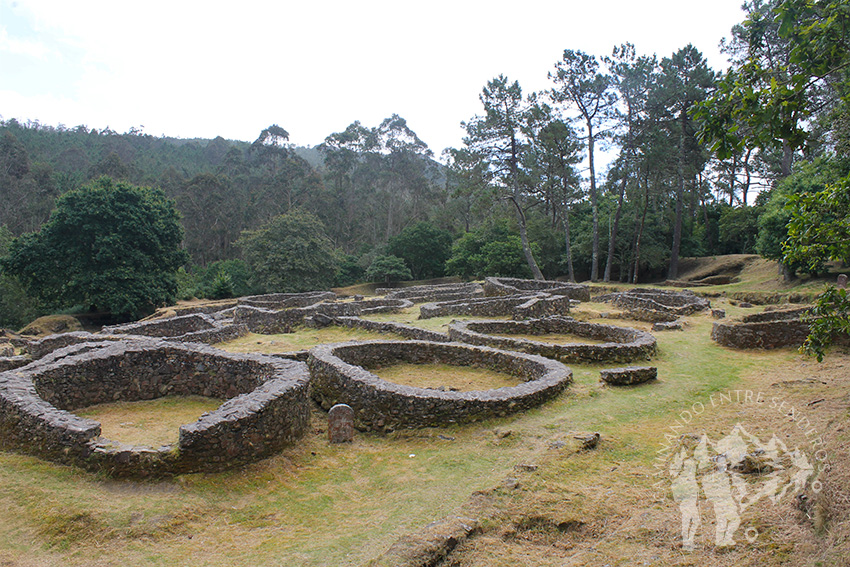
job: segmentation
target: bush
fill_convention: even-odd
[[[412,279],[412,275],[405,263],[403,259],[390,255],[384,255],[376,257],[365,273],[370,282],[383,281],[389,284],[391,281],[408,280]]]

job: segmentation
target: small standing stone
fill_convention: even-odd
[[[354,415],[353,409],[346,404],[336,404],[329,410],[328,419],[329,420],[328,431],[329,441],[332,443],[352,442],[354,433],[353,419]]]
[[[846,289],[846,288],[848,281],[848,276],[845,274],[840,274],[837,279],[837,287],[840,289]]]

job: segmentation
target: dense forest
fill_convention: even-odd
[[[482,87],[480,113],[464,121],[465,145],[435,154],[401,117],[394,114],[376,126],[354,122],[314,148],[294,147],[283,127],[272,124],[252,142],[154,137],[133,129],[127,133],[8,120],[0,122],[0,257],[7,253],[20,236],[39,230],[49,219],[59,198],[105,177],[131,185],[159,188],[177,205],[188,262],[178,272],[179,296],[221,297],[260,291],[291,291],[370,280],[495,275],[631,282],[676,278],[680,257],[753,252],[781,261],[790,214],[784,205],[793,195],[823,189],[850,174],[850,122],[847,32],[824,30],[845,57],[821,55],[810,23],[847,26],[847,0],[821,4],[844,15],[836,25],[810,6],[809,12],[788,12],[807,3],[753,0],[745,5],[747,17],[722,44],[732,66],[723,72],[711,69],[702,54],[690,44],[667,56],[640,55],[627,43],[602,56],[569,49],[551,66],[549,91],[527,93],[507,76],[496,77]],[[18,277],[0,273],[0,325],[17,325],[41,310],[73,307],[30,295]],[[783,261],[786,276],[820,266]],[[601,154],[612,159],[600,168]]]

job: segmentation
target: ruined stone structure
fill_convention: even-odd
[[[236,325],[213,317],[207,314],[195,313],[160,319],[156,319],[121,325],[106,326],[101,330],[101,334],[146,336],[161,338],[167,338],[172,341],[185,342],[196,342],[210,344],[234,339],[246,335],[249,331],[246,325]]]
[[[537,356],[472,346],[421,341],[371,341],[318,346],[312,349],[308,363],[311,373],[311,396],[326,409],[338,403],[345,403],[353,408],[355,425],[358,429],[380,431],[444,425],[507,415],[537,406],[561,392],[572,379],[571,370],[559,362]],[[520,378],[524,381],[517,386],[484,391],[460,392],[425,389],[390,383],[373,374],[369,369],[403,362],[418,364],[443,363],[460,366],[480,366],[507,373]]]
[[[20,369],[0,373],[0,443],[6,448],[28,453],[47,459],[120,476],[151,476],[223,469],[272,455],[301,436],[307,428],[309,413],[307,390],[309,376],[305,364],[256,355],[241,355],[226,353],[205,346],[136,338],[131,340],[87,342],[61,348]],[[199,395],[227,400],[218,409],[202,416],[198,421],[180,427],[178,444],[158,448],[129,446],[100,437],[100,423],[73,415],[75,410],[104,402],[146,400],[168,395]]]
[[[407,299],[415,303],[450,301],[476,298],[484,296],[484,290],[482,286],[474,281],[467,283],[415,286],[397,289],[389,288],[376,288],[376,295],[383,295],[388,299]]]
[[[600,371],[600,380],[605,383],[618,386],[627,385],[634,385],[643,383],[657,379],[657,367],[644,367],[630,366],[630,367],[607,369]]]
[[[535,354],[566,362],[626,362],[643,359],[648,360],[656,353],[656,339],[649,333],[635,329],[577,321],[569,317],[551,317],[524,321],[477,321],[453,322],[449,327],[449,337],[453,340],[476,345],[483,345]],[[512,334],[534,335],[561,334],[572,334],[591,339],[609,341],[601,344],[574,343],[559,344],[495,335],[507,335]]]
[[[508,315],[516,319],[535,318],[557,315],[565,315],[569,313],[570,307],[570,298],[564,295],[551,295],[543,293],[478,298],[425,304],[420,307],[420,319],[424,319],[452,315],[491,317]]]
[[[306,307],[326,301],[332,301],[336,300],[338,296],[334,293],[329,291],[318,291],[314,292],[294,293],[278,293],[243,297],[238,299],[237,306],[247,306],[273,310],[280,310]]]
[[[375,313],[396,313],[402,310],[414,306],[411,301],[404,299],[373,299],[360,301],[344,302],[315,303],[305,307],[299,307],[277,310],[248,306],[240,306],[236,308],[234,323],[244,325],[252,332],[264,334],[289,333],[306,318],[318,314],[333,318],[343,316],[357,316]]]
[[[711,308],[710,302],[706,299],[686,290],[680,291],[640,288],[636,288],[631,290],[613,293],[597,297],[594,301],[603,302],[609,302],[616,306],[633,313],[637,316],[644,315],[648,317],[655,313],[676,317],[688,315]],[[662,317],[657,319],[638,319],[653,322],[659,322],[671,319]]]
[[[356,328],[378,332],[391,333],[401,336],[408,339],[441,342],[450,342],[451,340],[447,334],[431,331],[410,325],[394,322],[372,321],[356,317],[336,317],[333,321],[334,324],[345,327]]]
[[[484,291],[487,296],[496,296],[526,294],[530,292],[544,292],[551,295],[557,295],[580,301],[590,301],[590,291],[587,285],[547,280],[531,280],[514,278],[494,277],[486,277],[484,285]]]

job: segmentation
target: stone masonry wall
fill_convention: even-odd
[[[553,295],[561,295],[579,301],[590,301],[590,291],[587,285],[547,280],[534,280],[499,277],[486,277],[484,285],[485,296],[494,296],[524,294],[530,292],[543,292]]]
[[[236,324],[244,325],[252,332],[264,334],[289,333],[307,317],[318,314],[330,317],[367,315],[371,313],[394,312],[413,306],[413,302],[403,299],[373,299],[361,301],[330,303],[319,303],[308,307],[287,309],[278,311],[247,306],[241,306],[236,309],[234,320]]]
[[[567,317],[552,317],[523,321],[477,321],[453,322],[449,327],[449,337],[455,341],[531,353],[566,362],[628,362],[641,359],[647,360],[656,354],[656,339],[649,333],[636,329],[583,322]],[[609,341],[601,344],[589,344],[579,343],[557,344],[512,337],[496,336],[506,334],[542,335],[553,334],[573,334],[591,339]]]
[[[506,415],[534,407],[559,394],[571,382],[572,374],[568,368],[555,361],[527,354],[505,352],[484,347],[417,341],[373,341],[361,343],[345,343],[312,348],[308,364],[311,371],[311,396],[326,409],[343,402],[354,409],[355,425],[360,430],[390,431],[402,428],[437,426]],[[451,365],[485,367],[508,373],[524,380],[519,386],[484,391],[451,392],[411,387],[384,381],[370,372],[369,368],[394,364],[401,362],[420,364],[446,363]]]
[[[0,373],[0,436],[3,446],[59,462],[102,471],[118,476],[148,476],[223,469],[269,456],[297,439],[306,430],[309,414],[307,391],[309,377],[305,364],[256,355],[235,355],[197,344],[187,345],[149,339],[134,339],[122,341],[83,343],[62,348],[21,369]],[[78,417],[72,413],[75,409],[103,402],[152,399],[167,395],[199,395],[229,399],[217,409],[203,416],[195,423],[181,426],[178,445],[157,448],[128,446],[100,437],[100,425],[95,421]]]
[[[796,320],[749,322],[731,322],[720,321],[713,324],[711,338],[716,342],[724,346],[741,349],[769,349],[802,345],[809,332],[809,324],[798,319]]]
[[[452,301],[425,304],[420,307],[420,319],[454,315],[490,317],[507,315],[516,318],[536,318],[554,315],[564,315],[569,313],[570,307],[570,298],[563,295],[550,295],[542,293],[532,294],[478,298],[466,300]]]
[[[480,297],[484,295],[483,287],[474,281],[468,283],[415,286],[397,289],[389,288],[377,288],[375,294],[384,296],[389,299],[408,299],[416,303],[443,301],[450,301]]]

